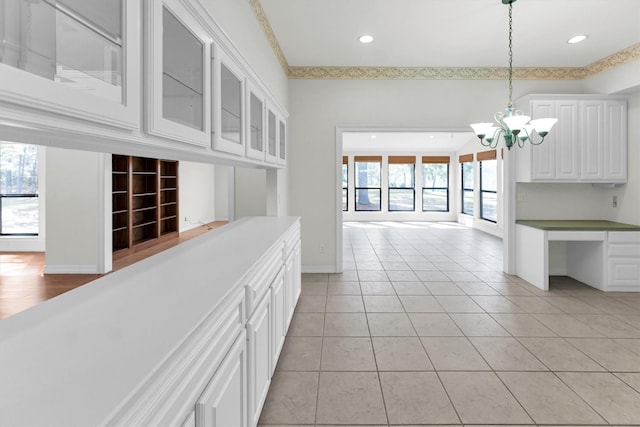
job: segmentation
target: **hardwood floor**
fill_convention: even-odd
[[[90,282],[102,276],[98,274],[43,274],[46,255],[42,252],[0,252],[0,319],[3,319],[52,298]],[[216,221],[181,233],[179,237],[137,252],[131,255],[114,260],[113,265],[113,272],[198,236],[227,224],[227,221]]]

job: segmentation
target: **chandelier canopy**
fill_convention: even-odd
[[[498,145],[500,134],[504,138],[505,146],[509,149],[516,144],[520,147],[524,147],[526,141],[528,141],[533,145],[538,145],[542,143],[545,137],[557,121],[557,118],[545,118],[530,120],[531,118],[522,114],[521,110],[514,110],[512,102],[513,84],[512,86],[513,66],[512,33],[513,27],[512,14],[513,4],[517,0],[501,0],[503,4],[509,4],[509,31],[508,35],[509,49],[509,67],[508,72],[509,94],[509,101],[507,107],[504,112],[497,112],[494,116],[495,123],[476,123],[470,125],[479,139],[482,145],[494,148]],[[539,137],[539,140],[533,139]]]

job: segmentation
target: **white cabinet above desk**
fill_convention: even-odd
[[[526,144],[515,152],[517,167],[517,182],[574,182],[597,183],[625,183],[627,179],[627,105],[625,96],[581,95],[530,95],[516,101],[515,107],[533,118],[552,117],[558,118],[558,122],[541,145]]]
[[[640,291],[640,226],[604,221],[565,221],[519,220],[516,223],[516,274],[540,289],[549,290],[549,242],[556,241],[567,242],[567,275],[602,291]]]

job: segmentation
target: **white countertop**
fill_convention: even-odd
[[[105,420],[173,351],[225,296],[238,287],[241,279],[255,262],[298,220],[293,217],[258,217],[240,220],[179,245],[0,321],[0,425],[51,425],[50,419],[73,425],[95,425],[97,420]]]

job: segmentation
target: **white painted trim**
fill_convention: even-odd
[[[301,268],[302,273],[337,273],[336,269],[334,265],[302,265]]]
[[[240,156],[244,155],[247,138],[245,128],[246,115],[245,104],[246,79],[242,69],[226,51],[216,45],[212,45],[212,49],[214,57],[214,62],[212,71],[213,77],[213,94],[220,94],[214,98],[213,103],[214,112],[213,135],[213,148],[222,151]],[[240,143],[224,138],[222,134],[222,101],[221,68],[223,64],[240,82],[240,126],[241,132],[240,139]]]
[[[249,80],[246,81],[245,91],[246,95],[244,104],[245,122],[245,153],[246,157],[255,159],[265,163],[266,157],[266,140],[265,136],[266,128],[265,124],[266,106],[266,98],[262,90],[259,86],[255,85]],[[261,126],[261,150],[254,149],[251,145],[251,109],[252,111],[251,100],[252,96],[254,96],[262,103]]]
[[[212,40],[208,33],[184,6],[179,0],[163,0],[146,3],[144,32],[146,69],[145,91],[147,104],[146,113],[146,130],[150,134],[171,139],[198,146],[209,148],[211,144],[211,68],[211,59],[210,48]],[[202,44],[203,49],[202,56],[203,73],[202,122],[203,128],[199,130],[163,117],[163,36],[163,11],[164,7],[171,12]]]
[[[44,274],[100,274],[98,265],[45,265],[43,271]]]
[[[112,155],[108,154],[98,154],[96,169],[98,183],[97,188],[98,193],[97,204],[97,265],[98,273],[104,274],[112,270],[112,237],[113,239],[112,226]]]
[[[4,237],[0,237],[0,252],[45,252],[45,241],[39,236],[6,236]]]
[[[44,112],[64,115],[77,119],[88,120],[100,126],[107,125],[128,129],[136,129],[140,127],[140,92],[139,87],[141,67],[140,36],[140,17],[141,3],[137,0],[126,0],[124,5],[123,40],[123,51],[122,102],[118,103],[86,93],[75,88],[67,87],[61,84],[4,64],[0,64],[0,98],[4,102],[29,107]]]
[[[343,270],[343,222],[342,199],[342,172],[343,140],[343,128],[339,126],[336,127],[335,148],[335,157],[336,161],[335,168],[335,179],[334,188],[336,188],[335,209],[336,216],[335,229],[336,236],[335,239],[335,272],[340,274]]]

